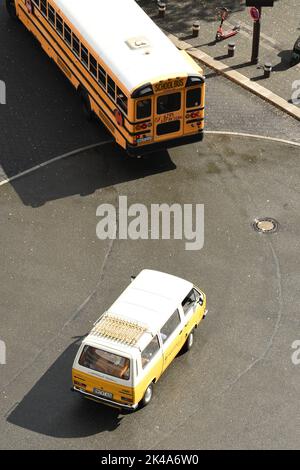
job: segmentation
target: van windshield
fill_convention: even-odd
[[[79,365],[96,371],[102,373],[125,380],[128,380],[130,376],[130,359],[122,356],[118,355],[90,346],[86,345],[83,350],[80,357],[79,361]]]

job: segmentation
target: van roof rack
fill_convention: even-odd
[[[108,339],[130,346],[135,346],[143,334],[147,331],[147,327],[146,327],[139,323],[114,315],[107,313],[105,313],[101,318],[94,326],[90,334],[94,336],[101,337]]]

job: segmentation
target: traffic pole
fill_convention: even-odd
[[[253,37],[252,50],[251,63],[256,64],[258,63],[259,55],[260,34],[261,23],[261,19],[262,7],[256,7],[259,13],[259,19],[253,23]]]

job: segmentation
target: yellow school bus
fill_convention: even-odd
[[[103,123],[119,145],[132,155],[136,155],[199,141],[203,139],[204,119],[205,85],[202,69],[183,51],[179,51],[134,0],[6,0],[7,11],[14,18],[18,18],[37,39],[46,53],[53,59],[78,92],[87,118],[98,117]]]
[[[109,406],[133,410],[149,404],[153,395],[154,385],[181,349],[190,350],[194,341],[194,330],[207,313],[205,294],[190,282],[172,275],[145,269],[137,276],[108,310],[95,324],[89,335],[83,340],[74,361],[72,372],[73,385],[72,389],[87,398]]]

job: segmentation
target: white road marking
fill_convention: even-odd
[[[83,147],[61,155],[53,158],[45,162],[44,162],[17,174],[11,177],[7,177],[4,180],[0,181],[0,187],[15,180],[27,175],[42,168],[58,161],[64,159],[91,149],[103,146],[113,142],[113,140],[109,140],[102,142]],[[4,171],[2,174],[3,174],[4,177]]]
[[[234,136],[249,137],[258,139],[262,139],[281,143],[288,144],[289,144],[300,147],[300,143],[293,141],[272,137],[253,134],[243,133],[239,132],[221,131],[205,131],[205,134],[225,135]]]

